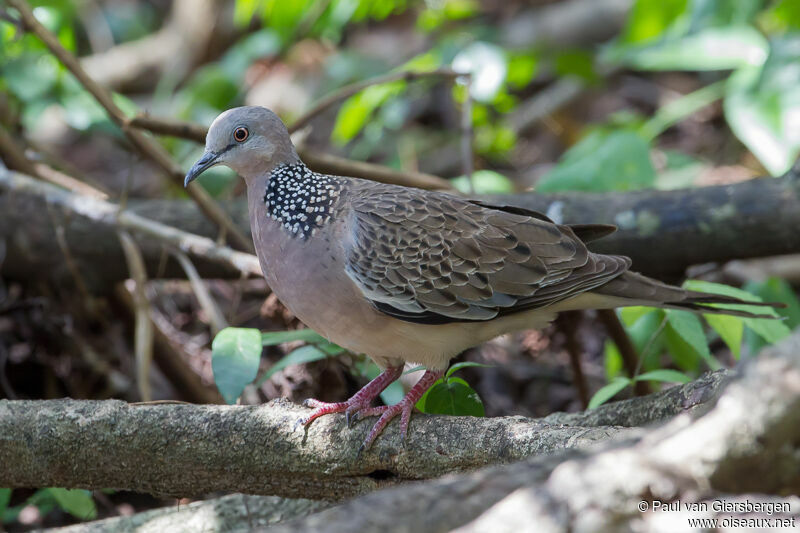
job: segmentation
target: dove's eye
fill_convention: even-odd
[[[249,136],[249,131],[244,127],[237,127],[234,131],[233,135],[235,140],[238,142],[244,142]]]

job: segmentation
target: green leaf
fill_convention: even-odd
[[[60,508],[75,517],[82,520],[94,520],[97,516],[97,510],[90,491],[79,489],[51,488],[47,489],[54,498]]]
[[[610,340],[606,340],[604,346],[604,364],[606,377],[609,381],[619,375],[623,367],[623,362],[622,357],[616,344]]]
[[[0,524],[2,524],[5,512],[8,507],[11,497],[12,490],[9,488],[0,488]]]
[[[507,177],[494,171],[488,170],[476,170],[472,176],[472,185],[475,194],[501,194],[514,192],[514,185]],[[461,176],[451,180],[451,183],[456,189],[463,193],[467,194],[471,193],[470,186],[470,180],[465,176]]]
[[[428,414],[443,414],[461,416],[474,416],[481,417],[485,415],[483,404],[476,391],[470,387],[468,383],[460,378],[452,377],[446,380],[439,380],[426,392],[417,404],[417,408],[421,411]]]
[[[631,384],[633,382],[630,378],[618,376],[609,383],[598,390],[589,401],[588,409],[593,409],[605,403],[611,399],[617,394]]]
[[[445,375],[445,380],[451,376],[456,372],[464,368],[474,367],[485,368],[490,368],[495,365],[492,365],[474,362],[467,361],[454,364],[448,369]]]
[[[800,54],[800,32],[771,42],[769,56],[764,63],[737,70],[727,81],[724,105],[725,117],[735,134],[773,175],[780,175],[789,170],[800,153],[800,135],[798,131],[798,117],[800,113],[800,70],[796,59]]]
[[[403,375],[414,373],[419,371],[426,370],[426,367],[423,365],[418,365],[416,366],[411,368],[403,372]]]
[[[800,325],[800,302],[791,285],[782,279],[776,277],[772,277],[766,280],[757,282],[750,282],[745,285],[746,290],[760,297],[763,301],[784,303],[787,307],[777,309],[777,313],[787,319],[784,323],[793,330]]]
[[[651,371],[638,375],[635,379],[637,381],[654,381],[670,383],[688,383],[693,379],[684,373],[670,369],[659,369]]]
[[[636,133],[624,130],[610,132],[594,131],[585,137],[566,152],[555,168],[542,178],[536,188],[537,192],[551,192],[571,190],[593,192],[642,189],[653,186],[656,176],[650,157],[648,143]]]
[[[745,325],[769,343],[774,343],[792,333],[787,326],[779,320],[764,318],[746,318],[741,318]],[[747,301],[762,301],[759,297],[743,290],[725,285],[695,280],[689,280],[683,284],[686,289],[724,295],[738,298]],[[739,310],[775,317],[779,316],[776,310],[770,307],[758,306],[749,306],[745,304],[714,304],[715,308]]]
[[[678,39],[668,39],[647,47],[618,47],[609,50],[605,59],[643,70],[684,70],[701,71],[734,69],[745,66],[762,65],[767,55],[767,42],[761,34],[750,26],[724,27],[709,28]]]
[[[263,346],[269,346],[296,341],[303,341],[311,343],[318,343],[327,342],[327,340],[312,329],[305,328],[297,330],[266,332],[261,333],[261,342]]]
[[[316,361],[324,359],[330,355],[327,351],[323,349],[324,345],[319,346],[307,345],[294,350],[279,360],[273,365],[268,370],[258,381],[257,385],[261,384],[270,378],[276,373],[291,365],[302,364]],[[330,346],[336,346],[331,344]]]
[[[631,10],[625,28],[622,33],[622,41],[628,43],[645,43],[654,40],[659,37],[680,17],[685,14],[688,0],[637,0]]]
[[[630,307],[626,307],[619,309],[618,313],[624,325],[629,327],[636,323],[641,318],[647,314],[657,311],[657,309],[652,307],[638,306],[632,306]]]
[[[714,370],[721,368],[721,364],[711,355],[706,336],[699,318],[691,312],[671,309],[666,311],[669,327],[673,330]]]
[[[712,314],[703,314],[704,318],[711,328],[715,330],[730,349],[735,359],[739,360],[741,353],[741,346],[744,330],[744,322],[740,317]]]
[[[672,328],[668,326],[664,329],[663,336],[664,344],[671,360],[682,370],[694,373],[698,373],[700,368],[701,358],[697,351],[690,345]],[[655,370],[662,366],[660,363],[655,366],[651,366],[648,370]]]
[[[243,391],[246,385],[250,384],[257,375],[262,348],[261,337],[259,330],[252,328],[237,328],[229,327],[220,331],[212,342],[212,369],[217,387],[227,404],[234,404]]]

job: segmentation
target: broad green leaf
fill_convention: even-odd
[[[626,307],[619,309],[618,313],[624,325],[629,327],[636,323],[639,319],[649,313],[656,311],[657,308],[641,306],[633,306],[629,307]]]
[[[312,345],[307,345],[294,350],[279,360],[273,365],[268,370],[259,380],[257,384],[259,385],[269,379],[276,373],[292,365],[307,363],[325,359],[329,354],[316,346]]]
[[[476,170],[471,177],[472,185],[475,194],[501,194],[514,192],[514,185],[508,178],[497,172],[489,170]],[[461,176],[451,180],[451,184],[459,191],[466,194],[471,194],[470,181],[466,176]]]
[[[316,343],[327,342],[327,340],[313,330],[307,328],[297,330],[266,332],[261,333],[261,342],[263,346],[270,346],[295,341],[303,341],[311,343]]]
[[[688,0],[637,0],[631,10],[625,28],[622,33],[622,42],[639,44],[652,41],[659,37],[680,17],[685,14]]]
[[[671,327],[667,326],[662,334],[667,353],[674,364],[684,371],[698,373],[702,359],[696,350],[689,344]],[[651,367],[650,370],[655,370],[664,365],[659,364]]]
[[[537,192],[551,192],[571,190],[593,192],[642,189],[653,186],[656,176],[650,157],[648,143],[639,135],[630,131],[620,130],[611,132],[595,131],[589,134],[567,151],[553,170],[548,173],[541,179],[536,188]]]
[[[461,416],[474,416],[481,417],[485,415],[483,404],[476,391],[470,387],[468,383],[460,378],[452,377],[445,380],[439,380],[426,392],[417,404],[419,410],[428,414],[443,414]]]
[[[730,349],[735,359],[739,360],[741,353],[741,345],[743,337],[744,327],[744,321],[739,317],[714,314],[703,314],[704,318],[711,328],[715,330]]]
[[[229,327],[220,331],[212,342],[212,369],[217,387],[227,404],[234,404],[243,391],[246,385],[250,384],[256,377],[262,350],[261,335],[258,329],[250,328],[237,328]]]
[[[646,372],[635,377],[635,381],[654,381],[670,383],[689,383],[692,379],[690,376],[678,371],[670,369],[660,369]]]
[[[631,384],[633,382],[630,378],[618,376],[609,383],[598,390],[589,401],[588,409],[593,409],[605,403],[611,399],[617,394]]]
[[[643,361],[643,368],[650,370],[652,365],[658,365],[658,360],[657,356],[662,352],[664,343],[663,337],[662,333],[666,324],[665,311],[660,309],[654,309],[654,311],[644,315],[632,325],[626,329],[636,349]]]
[[[671,309],[666,311],[669,326],[676,333],[714,370],[721,368],[721,364],[711,355],[706,336],[699,318],[691,312]]]
[[[582,50],[568,50],[558,53],[555,59],[555,69],[558,76],[563,77],[574,77],[578,78],[586,83],[592,84],[597,82],[599,77],[594,68],[594,55]]]
[[[786,305],[786,308],[777,308],[777,313],[787,319],[784,323],[792,330],[800,325],[800,301],[791,285],[782,279],[776,277],[772,277],[766,280],[757,282],[750,282],[744,286],[746,290],[760,297],[763,301],[774,302],[780,302]]]
[[[758,66],[763,63],[767,55],[768,46],[763,36],[751,26],[709,28],[678,39],[670,39],[645,47],[622,47],[608,52],[607,60],[618,62],[642,70],[684,70],[701,71],[734,69],[745,66]]]
[[[800,153],[800,70],[797,59],[800,55],[800,32],[771,42],[769,56],[763,64],[759,64],[737,70],[727,81],[724,105],[725,117],[734,133],[753,153],[772,175],[780,175],[789,170]]]
[[[623,367],[623,362],[622,357],[616,344],[610,340],[606,340],[604,346],[604,363],[606,378],[609,381],[619,375]]]
[[[90,491],[79,489],[51,488],[47,489],[54,498],[60,508],[75,517],[82,520],[94,520],[97,516],[97,510]]]
[[[747,318],[743,317],[742,320],[746,326],[756,333],[769,343],[773,343],[787,336],[791,333],[788,327],[780,320],[765,318]],[[689,280],[683,284],[686,289],[725,295],[738,298],[747,301],[761,302],[760,298],[746,291],[725,285],[695,280]],[[779,316],[775,309],[765,306],[750,306],[742,304],[715,304],[714,307],[725,309],[741,310],[762,315],[777,317]]]
[[[467,361],[465,362],[460,362],[453,365],[448,369],[445,375],[445,380],[451,376],[456,372],[464,368],[474,367],[485,368],[490,368],[494,366],[492,365],[474,362]]]

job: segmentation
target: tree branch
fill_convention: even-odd
[[[625,424],[659,421],[683,412],[701,410],[724,382],[719,373],[705,376],[700,381],[650,396],[606,405],[590,412],[536,420],[519,417],[484,418],[414,415],[405,447],[401,447],[395,423],[389,426],[371,449],[359,456],[357,450],[371,425],[365,422],[348,429],[342,416],[325,417],[313,423],[305,435],[302,430],[293,431],[294,422],[308,410],[280,399],[261,406],[205,406],[185,404],[136,405],[117,401],[84,401],[74,400],[14,401],[0,400],[0,487],[64,486],[95,489],[113,487],[158,494],[189,496],[224,490],[295,497],[339,499],[403,481],[434,478],[448,472],[473,469],[490,463],[504,463],[569,448],[580,447],[631,431],[613,423],[616,419]],[[629,412],[648,413],[638,419]]]
[[[754,502],[769,501],[791,506],[789,513],[775,513],[783,517],[795,516],[800,506],[798,498],[769,498],[763,494],[796,494],[800,489],[800,457],[797,453],[800,429],[800,331],[747,363],[739,380],[729,386],[711,411],[700,418],[685,413],[662,427],[630,433],[626,438],[584,449],[563,452],[432,481],[405,485],[367,495],[317,514],[268,529],[271,533],[309,530],[379,532],[397,530],[421,533],[432,531],[494,531],[499,523],[513,532],[533,523],[543,530],[571,532],[676,530],[676,523],[688,527],[686,503],[719,498],[732,503],[738,494],[757,493],[742,499]],[[659,521],[664,512],[654,512],[652,502],[677,502],[681,510],[669,514],[669,527]],[[722,516],[771,516],[771,512],[731,512]],[[712,506],[691,516],[716,516]],[[641,511],[641,501],[649,506]]]

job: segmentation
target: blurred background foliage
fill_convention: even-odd
[[[317,150],[406,170],[420,170],[450,178],[457,190],[484,193],[583,191],[590,192],[682,188],[740,181],[788,171],[800,154],[800,2],[796,0],[631,0],[584,2],[581,9],[620,10],[619,22],[592,39],[592,17],[571,37],[556,24],[551,28],[536,27],[534,14],[569,2],[553,0],[495,2],[476,0],[81,0],[34,0],[35,15],[96,79],[113,89],[115,102],[131,117],[143,112],[207,125],[221,110],[240,105],[267,105],[290,124],[322,97],[346,85],[391,72],[451,69],[472,74],[469,86],[436,76],[372,85],[321,114],[296,135],[296,141]],[[126,151],[124,137],[96,102],[35,37],[20,30],[11,16],[0,21],[0,118],[18,135],[55,154],[118,197],[177,197],[185,194],[178,186],[147,178],[148,165]],[[703,371],[729,365],[800,326],[800,308],[794,288],[785,279],[752,280],[740,290],[720,285],[701,285],[706,290],[787,303],[783,321],[764,321],[639,308],[618,313],[640,357],[637,378],[626,377],[618,347],[595,328],[584,332],[595,406],[644,379],[654,385],[687,381]],[[212,343],[208,330],[193,334],[209,362],[225,401],[259,401],[250,389],[286,394],[286,388],[265,389],[279,372],[301,363],[348,356],[323,339],[292,331],[264,333],[245,327],[228,330]],[[484,415],[484,405],[468,384],[482,371],[458,366],[466,380],[450,375],[418,405],[424,411]],[[534,414],[581,407],[572,389],[544,398],[521,392],[514,403],[495,397],[485,401],[488,414],[515,413]],[[521,354],[563,353],[564,341],[557,329],[526,336],[512,349],[502,342],[484,349],[484,358],[506,365]],[[42,489],[28,499],[46,511],[57,508],[93,515],[97,512],[84,493]],[[225,199],[242,193],[233,173],[217,168],[199,181],[215,196]],[[463,176],[461,111],[470,99],[475,173]],[[231,324],[261,328],[267,314],[274,330],[297,325],[259,302],[253,312]],[[186,169],[202,148],[187,140],[159,139]],[[167,305],[177,330],[199,320],[197,313],[173,302]],[[349,366],[353,374],[365,379],[377,375],[377,366],[354,356]],[[0,513],[7,524],[16,520],[22,508],[16,501],[3,516],[8,496],[0,488]],[[383,394],[386,402],[398,401],[403,389],[398,383]],[[271,354],[272,365],[260,362],[263,346]],[[537,399],[548,407],[518,407],[522,400],[535,404]],[[291,395],[316,395],[292,389]]]

